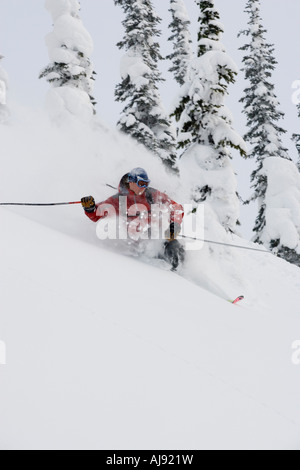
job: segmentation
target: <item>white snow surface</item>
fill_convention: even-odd
[[[138,90],[145,86],[149,84],[149,78],[145,77],[148,75],[148,77],[151,75],[151,70],[145,63],[141,57],[137,55],[137,54],[134,50],[130,50],[121,58],[121,75],[122,79],[126,79],[129,75],[131,82],[136,86]]]
[[[87,56],[91,55],[93,51],[93,43],[92,38],[79,19],[73,17],[68,15],[63,15],[55,21],[53,32],[49,33],[46,38],[46,44],[48,48],[50,60],[54,62],[67,64],[76,62],[80,63],[80,60],[76,58],[74,51],[79,51]],[[69,49],[62,49],[62,44],[66,46]]]
[[[7,105],[7,98],[8,78],[8,74],[0,64],[0,124],[4,123],[8,120],[9,116],[9,111]],[[2,54],[0,55],[0,62],[3,58]]]
[[[6,105],[6,83],[2,80],[0,78],[0,105]]]
[[[59,124],[66,121],[76,121],[79,117],[82,121],[87,123],[91,121],[93,117],[93,112],[89,97],[85,91],[68,86],[63,86],[50,89],[47,94],[46,103],[47,110],[51,119],[55,122]]]
[[[183,0],[174,0],[170,2],[170,11],[171,9],[174,13],[175,18],[176,18],[182,22],[189,22],[190,20],[187,10],[186,6]]]
[[[280,239],[283,246],[296,250],[300,254],[300,175],[296,165],[291,161],[276,157],[270,157],[265,159],[262,173],[267,175],[268,181],[268,186],[265,200],[266,204],[266,225],[261,240],[267,247],[271,240],[275,240]]]
[[[202,250],[188,252],[186,266],[179,275],[158,268],[157,262],[134,259],[109,249],[97,239],[94,225],[85,217],[80,206],[69,207],[0,209],[1,224],[0,239],[1,253],[0,276],[1,287],[0,340],[6,343],[8,364],[0,367],[0,449],[300,449],[300,367],[292,364],[293,344],[300,339],[300,269],[271,255],[205,244]],[[154,187],[167,192],[180,203],[189,202],[175,177],[167,176],[160,162],[129,138],[107,129],[100,123],[94,128],[52,126],[44,115],[26,110],[13,110],[17,118],[14,127],[0,127],[1,150],[0,200],[4,202],[45,202],[75,200],[92,193],[99,202],[113,193],[104,183],[117,185],[121,176],[133,167],[146,167]],[[225,233],[208,204],[205,209],[205,236],[218,241],[259,248],[243,240]],[[226,301],[245,294],[245,302],[235,307]]]
[[[8,81],[8,76],[6,72],[2,66],[0,64],[0,105],[6,105]],[[2,58],[2,57],[0,54],[0,62]]]
[[[238,189],[237,182],[230,159],[216,160],[216,152],[209,146],[194,144],[190,148],[182,157],[179,162],[179,168],[181,173],[182,183],[185,188],[189,188],[191,192],[199,188],[210,187],[212,192],[206,205],[206,210],[213,211],[216,217],[216,223],[221,222],[225,226],[231,227],[234,226],[239,217],[240,209],[238,198],[236,196]],[[215,230],[210,230],[212,234]]]

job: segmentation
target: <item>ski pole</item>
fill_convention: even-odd
[[[78,201],[74,202],[70,202],[52,203],[0,203],[0,206],[23,206],[40,207],[59,206],[68,205],[72,205],[81,204],[81,201]]]
[[[204,242],[204,243],[208,243],[225,246],[247,250],[261,252],[261,253],[265,253],[272,254],[270,251],[257,249],[255,248],[245,247],[243,246],[230,244],[224,243],[208,240],[196,238],[191,237],[183,235],[180,235],[181,238],[187,239]]]
[[[112,189],[117,190],[117,188],[109,184],[106,184],[104,185]]]

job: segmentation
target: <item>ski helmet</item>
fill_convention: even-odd
[[[143,181],[147,183],[150,183],[150,180],[147,173],[144,169],[140,168],[135,168],[129,173],[128,178],[128,182],[138,183],[139,181]]]

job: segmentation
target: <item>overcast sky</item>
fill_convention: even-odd
[[[5,56],[2,65],[10,75],[9,99],[23,105],[33,104],[38,107],[43,105],[48,86],[47,82],[37,79],[41,68],[48,63],[48,53],[44,42],[45,35],[52,30],[52,20],[44,5],[44,0],[0,0],[0,53]],[[278,64],[274,77],[276,92],[286,116],[283,126],[288,132],[284,142],[289,149],[292,158],[297,159],[297,153],[290,141],[291,133],[300,131],[300,121],[297,116],[297,110],[291,99],[293,82],[300,79],[300,31],[299,27],[300,9],[300,0],[262,0],[262,13],[268,33],[268,41],[275,44]],[[114,89],[120,78],[120,59],[122,54],[115,45],[122,38],[123,30],[121,23],[123,16],[121,9],[115,6],[113,0],[81,0],[81,17],[94,42],[94,53],[92,59],[98,76],[94,93],[98,103],[98,116],[109,125],[115,125],[120,111],[120,105],[114,101]],[[223,41],[230,55],[240,67],[242,54],[238,49],[244,42],[243,38],[237,39],[238,31],[246,27],[248,18],[244,11],[246,0],[215,0],[215,5],[219,9],[225,29]],[[242,135],[245,131],[245,118],[242,114],[239,99],[245,85],[242,72],[235,85],[231,86],[227,104],[235,117],[235,127]],[[169,33],[167,28],[170,21],[169,0],[152,0],[162,20],[161,48],[164,55],[170,52],[172,46],[167,40]],[[166,72],[169,65],[166,61],[160,65],[167,82],[161,86],[161,93],[165,106],[169,109],[177,91],[177,87],[172,76]],[[244,197],[249,186],[249,174],[251,170],[251,164],[245,163],[239,158],[235,158],[234,164],[240,175],[240,191]],[[192,23],[191,27],[194,40],[197,36],[198,8],[194,0],[185,0]]]

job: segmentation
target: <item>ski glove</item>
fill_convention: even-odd
[[[175,222],[172,222],[170,225],[169,229],[165,232],[165,236],[167,240],[172,241],[174,241],[178,236],[181,230],[181,225]]]
[[[91,213],[95,211],[96,207],[95,203],[95,199],[91,196],[89,196],[81,199],[81,203],[83,207],[86,212]]]

